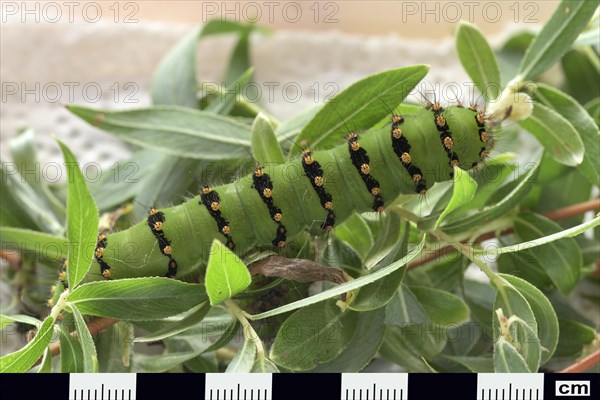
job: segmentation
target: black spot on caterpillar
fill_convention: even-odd
[[[340,132],[340,141],[344,135],[347,142],[328,150],[307,149],[299,156],[284,164],[256,166],[254,172],[231,183],[218,186],[203,185],[198,196],[178,206],[154,211],[146,223],[141,222],[126,230],[99,237],[95,258],[105,279],[147,276],[184,275],[206,263],[213,239],[220,240],[237,253],[243,255],[258,248],[280,248],[308,228],[315,232],[333,229],[354,212],[381,211],[401,194],[424,194],[434,183],[449,180],[455,164],[464,169],[473,168],[487,156],[492,144],[485,114],[474,107],[451,106],[441,107],[437,102],[410,114],[391,116],[391,123],[360,135],[354,132]],[[124,249],[132,245],[135,250],[125,256]],[[97,279],[95,270],[88,279]],[[170,259],[165,267],[165,256]]]

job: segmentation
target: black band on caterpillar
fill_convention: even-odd
[[[304,150],[302,156],[302,163],[305,174],[309,179],[313,188],[319,197],[322,207],[327,210],[327,215],[325,221],[321,226],[322,229],[327,230],[332,230],[335,222],[335,214],[333,210],[332,197],[329,193],[327,193],[323,185],[324,185],[323,171],[319,163],[312,157],[312,153],[308,150]]]
[[[262,166],[257,165],[253,175],[253,186],[256,190],[268,209],[271,217],[278,225],[275,239],[272,242],[273,245],[280,248],[285,246],[286,242],[286,228],[281,222],[283,217],[281,209],[274,204],[272,196],[273,188],[273,184],[269,175],[264,172]]]
[[[159,211],[155,208],[151,208],[148,215],[147,223],[156,239],[159,245],[160,250],[163,255],[169,258],[168,269],[165,276],[169,278],[175,278],[177,271],[177,262],[172,256],[172,251],[171,242],[166,237],[163,230],[163,226],[165,221],[165,217],[163,212]]]
[[[441,132],[440,137],[441,142],[446,153],[450,161],[449,162],[450,167],[459,166],[460,164],[458,156],[453,150],[454,141],[453,140],[452,134],[445,118],[442,113],[443,108],[435,103],[432,108],[434,115],[434,120],[437,130]],[[450,172],[450,177],[452,177],[454,173]]]
[[[229,222],[221,215],[220,206],[220,197],[216,191],[212,190],[209,185],[203,185],[200,196],[201,200],[199,204],[204,204],[210,214],[216,222],[219,230],[227,240],[226,245],[230,250],[234,250],[235,246],[231,236],[230,235],[230,231]]]
[[[383,211],[384,201],[380,191],[380,187],[379,183],[370,173],[370,160],[365,149],[360,146],[358,134],[351,132],[347,137],[348,143],[348,147],[352,163],[361,177],[367,188],[374,198],[373,207],[372,205],[373,210],[379,212]]]
[[[404,121],[403,117],[394,113],[391,119],[392,125],[391,130],[392,146],[395,153],[415,183],[415,192],[421,194],[426,194],[426,182],[423,178],[423,174],[419,168],[411,163],[410,151],[411,147],[407,139],[402,133],[400,126]]]
[[[101,233],[98,236],[96,245],[95,250],[94,257],[96,261],[100,266],[100,271],[102,276],[106,279],[110,279],[111,275],[110,271],[110,267],[103,259],[104,253],[107,246],[107,238],[105,234]]]

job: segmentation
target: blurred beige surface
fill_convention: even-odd
[[[7,157],[7,141],[25,127],[34,127],[41,160],[60,163],[61,155],[50,133],[67,141],[82,162],[98,163],[103,169],[128,156],[129,149],[111,136],[84,123],[65,109],[64,104],[76,103],[99,109],[130,109],[150,105],[150,78],[159,61],[178,40],[204,21],[220,17],[247,22],[259,13],[258,24],[273,27],[272,35],[257,34],[252,37],[251,57],[255,70],[255,78],[262,91],[261,105],[281,120],[324,100],[361,78],[384,70],[418,64],[429,64],[432,68],[426,79],[430,83],[469,82],[457,59],[452,34],[460,18],[474,21],[488,36],[492,45],[497,46],[512,33],[521,30],[537,30],[557,5],[557,1],[533,2],[502,1],[498,2],[368,1],[315,2],[129,1],[75,2],[71,9],[61,2],[4,2],[0,40],[0,78],[4,86],[0,112],[2,124],[0,131],[2,159]],[[199,81],[220,84],[234,40],[231,36],[203,38],[197,50],[197,76]],[[467,102],[474,96],[462,96]],[[275,86],[274,97],[269,95]],[[296,100],[294,90],[300,94]]]
[[[546,22],[560,1],[554,0],[532,1],[526,0],[474,1],[421,1],[391,0],[299,1],[134,1],[121,0],[118,7],[113,1],[101,3],[103,18],[113,20],[163,21],[196,24],[215,18],[247,22],[255,22],[274,29],[323,31],[328,30],[339,30],[347,33],[377,35],[397,34],[403,37],[433,39],[450,36],[460,20],[475,23],[484,33],[492,35],[500,33],[507,25],[516,24],[540,25]]]

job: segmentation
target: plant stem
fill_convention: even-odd
[[[595,199],[584,202],[574,205],[562,208],[549,212],[540,214],[550,219],[555,221],[580,215],[590,211],[596,211],[600,210],[600,199]],[[446,246],[431,254],[419,258],[408,265],[407,271],[439,258],[445,255],[454,252],[455,248],[451,246]],[[514,230],[511,226],[498,232],[496,230],[485,233],[477,237],[473,242],[474,244],[483,242],[483,241],[511,234]]]
[[[257,357],[260,364],[261,370],[265,371],[265,351],[262,342],[260,338],[246,317],[245,312],[231,299],[227,299],[225,303],[229,309],[234,315],[238,320],[242,326],[245,338],[253,341],[256,346]]]
[[[600,350],[596,350],[595,352],[580,360],[564,369],[559,372],[563,373],[579,373],[584,372],[593,367],[600,364]]]

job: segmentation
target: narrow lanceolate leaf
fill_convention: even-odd
[[[599,4],[595,1],[563,0],[558,6],[551,18],[545,25],[541,32],[530,46],[521,62],[519,69],[520,80],[532,80],[545,71],[557,61],[570,47],[592,17]]]
[[[448,220],[443,227],[444,232],[451,234],[460,233],[472,228],[481,226],[481,224],[502,216],[521,202],[532,189],[539,170],[537,163],[536,165],[520,178],[520,182],[516,185],[512,191],[506,195],[499,201],[485,208],[476,214],[453,221]]]
[[[83,372],[83,358],[81,345],[77,338],[74,337],[62,329],[59,330],[60,356],[60,372],[64,373],[79,372]]]
[[[578,283],[582,266],[582,256],[581,251],[575,239],[571,238],[564,238],[530,250],[534,258],[538,260],[554,284],[562,294],[568,295]],[[522,213],[515,220],[515,232],[524,241],[534,240],[555,233],[561,232],[562,228],[554,222],[540,215],[529,213]]]
[[[348,311],[342,313],[332,300],[325,303],[302,308],[285,320],[280,329],[271,348],[270,358],[277,364],[293,370],[306,370],[314,368],[318,363],[333,360],[345,349],[352,337],[358,322],[359,313]]]
[[[154,104],[176,104],[192,108],[197,107],[197,101],[196,92],[197,88],[195,72],[196,56],[196,48],[200,33],[201,28],[195,28],[174,47],[167,53],[158,66],[152,78],[152,99]]]
[[[22,373],[28,371],[41,356],[50,342],[53,333],[54,319],[50,317],[47,317],[42,324],[34,338],[26,346],[15,352],[6,355],[0,358],[0,373]]]
[[[544,84],[537,84],[534,95],[536,100],[551,108],[573,124],[579,133],[584,145],[585,152],[583,160],[580,167],[580,171],[592,185],[600,186],[600,129],[590,114],[573,98],[557,89]]]
[[[560,163],[569,166],[577,166],[583,161],[584,155],[584,146],[581,138],[578,132],[570,122],[557,112],[547,107],[540,104],[535,104],[532,115],[525,120],[518,122],[522,127],[534,135],[543,146],[548,154],[555,160]]]
[[[129,143],[177,156],[190,158],[211,160],[220,159],[228,159],[245,156],[250,146],[250,129],[245,125],[231,118],[204,111],[199,111],[188,108],[176,106],[161,106],[123,111],[105,111],[70,104],[69,110],[90,124],[106,131]]]
[[[438,219],[434,228],[435,230],[446,216],[454,210],[468,203],[474,196],[477,189],[477,184],[473,178],[465,171],[457,166],[454,166],[454,184],[453,193],[449,203]]]
[[[284,163],[285,159],[280,146],[275,135],[273,127],[267,116],[260,112],[255,119],[252,128],[252,154],[254,158],[259,164],[263,165]]]
[[[77,335],[82,348],[83,362],[83,372],[89,373],[98,372],[98,359],[95,344],[85,321],[82,315],[75,305],[70,305],[69,309],[72,313],[74,317]]]
[[[502,338],[494,347],[494,368],[496,373],[524,373],[531,372],[527,366],[524,359],[512,345]]]
[[[8,316],[4,315],[0,315],[0,330],[5,328],[8,325],[14,322],[17,322],[35,326],[40,326],[41,321],[36,318],[27,315],[23,315],[17,314],[19,315],[14,315]]]
[[[212,244],[210,256],[207,267],[205,279],[206,291],[209,297],[211,305],[215,305],[234,296],[247,288],[251,282],[251,277],[247,267],[237,256],[222,243],[215,239]]]
[[[425,243],[425,236],[423,236],[421,242],[410,251],[407,255],[387,266],[369,274],[353,280],[346,282],[313,296],[287,304],[276,309],[247,317],[252,320],[258,320],[281,314],[329,299],[336,297],[340,295],[362,287],[382,279],[396,271],[414,259],[421,251]]]
[[[462,21],[456,33],[456,49],[462,65],[479,90],[484,96],[486,100],[490,101],[496,99],[501,92],[500,73],[495,54],[489,45],[482,33],[472,24]]]
[[[148,335],[141,337],[135,338],[134,342],[149,342],[158,341],[172,336],[182,332],[194,326],[204,319],[210,308],[209,302],[205,302],[195,307],[189,314],[177,321],[175,321],[171,324]]]
[[[85,284],[75,289],[69,296],[68,301],[76,306],[82,314],[127,320],[153,320],[170,317],[184,312],[207,300],[206,294],[203,285],[186,283],[166,278],[151,277],[153,278],[143,278],[123,279],[111,281],[100,281]]]
[[[98,233],[98,225],[99,219],[98,210],[92,197],[88,190],[76,159],[66,145],[57,140],[64,156],[68,179],[67,202],[67,237],[69,241],[68,263],[67,272],[69,288],[75,288],[86,275],[91,265]]]
[[[6,250],[14,249],[23,252],[34,252],[50,259],[56,260],[66,258],[68,253],[68,241],[66,238],[36,231],[27,229],[16,228],[0,226],[0,245]]]
[[[402,102],[405,98],[426,74],[430,68],[425,64],[392,70],[370,76],[356,83],[337,95],[319,111],[315,117],[306,125],[296,140],[289,154],[294,155],[301,151],[300,144],[304,142],[313,149],[326,149],[338,145],[349,129],[367,129],[389,114],[388,108],[393,109]]]

